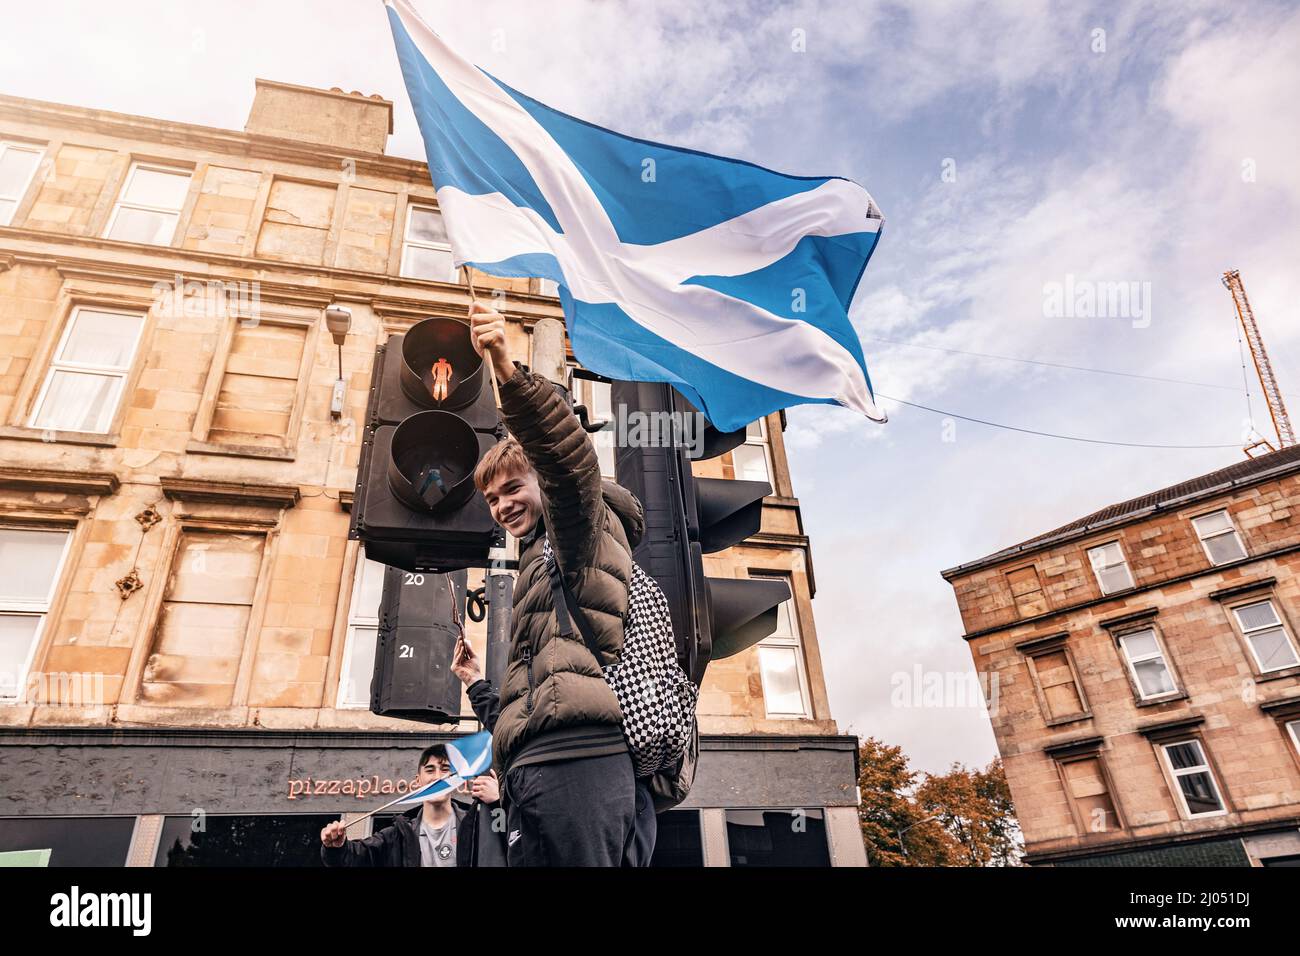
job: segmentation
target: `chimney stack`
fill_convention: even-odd
[[[383,154],[388,135],[392,133],[392,103],[377,94],[366,96],[358,92],[346,93],[338,88],[323,90],[258,78],[256,82],[256,93],[245,129],[249,133],[299,140],[308,143],[328,145],[342,150]]]

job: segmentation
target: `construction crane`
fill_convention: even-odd
[[[1296,445],[1295,433],[1292,426],[1260,332],[1238,271],[1232,270],[1223,273],[1222,282],[1231,294],[1245,337],[1250,349],[1262,391],[1266,399],[1280,448],[1286,448]],[[1261,435],[1257,440],[1246,444],[1243,449],[1248,458],[1278,450]]]

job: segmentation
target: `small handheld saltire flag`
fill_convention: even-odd
[[[423,803],[457,787],[462,783],[486,772],[491,768],[491,734],[485,730],[447,743],[446,749],[451,771],[449,775],[408,794],[395,804]]]
[[[616,380],[671,382],[721,430],[731,431],[777,409],[800,403],[836,403],[885,421],[874,401],[861,345],[848,317],[849,305],[880,234],[881,214],[864,188],[841,177],[792,177],[740,161],[625,136],[561,113],[517,92],[456,54],[418,15],[408,0],[384,0],[406,86],[417,119],[455,262],[498,276],[548,278],[557,282],[575,355],[585,367]]]

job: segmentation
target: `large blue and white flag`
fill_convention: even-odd
[[[385,0],[405,83],[417,118],[455,262],[498,276],[550,278],[558,284],[574,354],[584,366],[611,379],[671,382],[721,430],[733,430],[777,409],[801,403],[835,403],[884,421],[875,404],[860,341],[848,317],[850,303],[880,234],[881,214],[866,190],[846,178],[788,176],[749,163],[625,136],[561,113],[518,92],[456,54],[418,15],[408,0]]]

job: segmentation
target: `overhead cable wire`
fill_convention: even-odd
[[[874,392],[876,397],[943,416],[996,428],[1043,437],[1092,444],[1136,448],[1159,449],[1213,449],[1240,448],[1240,443],[1214,444],[1169,444],[1116,441],[1068,435],[1025,428],[973,417],[891,397],[879,392]]]
[[[911,342],[907,342],[871,337],[863,337],[871,341],[888,344],[970,356],[1008,361],[1054,368],[1158,382],[1224,390],[1236,392],[1236,386],[1146,375],[1107,369],[1079,366],[1003,355],[962,350]]]

